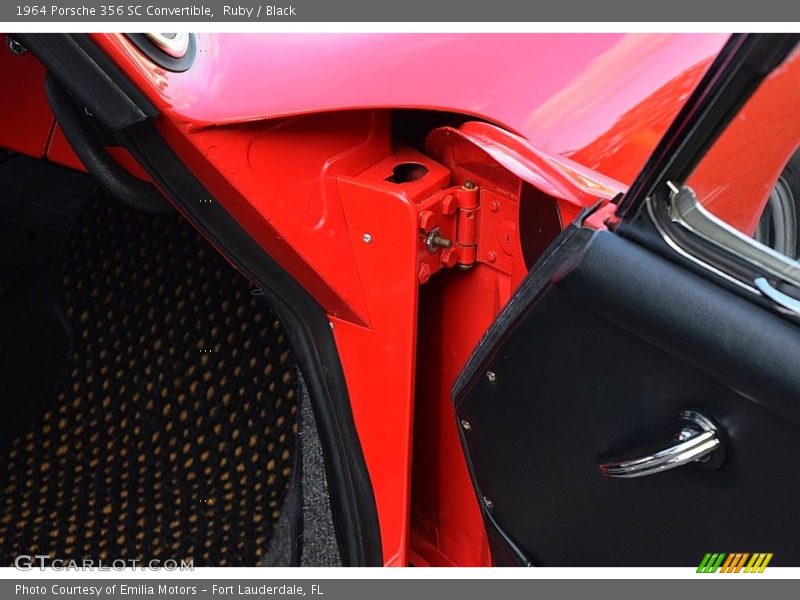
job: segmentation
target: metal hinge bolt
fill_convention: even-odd
[[[441,248],[448,249],[452,247],[452,240],[443,237],[439,228],[434,228],[428,235],[426,239],[426,246],[430,252],[435,252]]]

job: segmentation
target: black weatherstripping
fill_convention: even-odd
[[[39,59],[83,105],[109,129],[116,131],[158,115],[158,111],[127,78],[106,55],[102,53],[86,34],[70,34],[64,33],[42,34],[19,33],[12,35]]]
[[[800,527],[800,469],[792,458],[800,452],[800,330],[792,324],[616,235],[585,230],[569,232],[549,257],[550,264],[534,270],[476,352],[454,391],[458,419],[471,423],[461,434],[479,496],[489,500],[492,519],[533,564],[583,566],[691,566],[710,550],[775,552],[775,565],[797,565],[800,559],[796,537]],[[602,478],[594,461],[599,454],[637,451],[672,438],[676,416],[686,408],[699,409],[719,422],[728,437],[731,453],[720,470],[710,471],[691,465],[641,479],[618,480]],[[520,564],[511,553],[492,552],[497,564]]]
[[[67,90],[87,106],[111,130],[120,130],[119,139],[181,211],[227,259],[264,290],[264,297],[271,303],[290,339],[295,357],[310,394],[325,459],[332,511],[343,564],[347,566],[379,566],[383,564],[380,533],[373,491],[351,412],[346,384],[330,325],[323,308],[278,264],[265,252],[218,202],[197,202],[213,198],[169,147],[147,117],[155,116],[158,112],[84,34],[26,34],[17,38],[38,57]],[[119,118],[108,118],[114,111],[120,111]],[[63,47],[69,51],[63,55],[58,54]],[[107,82],[99,81],[106,74]]]
[[[164,214],[174,212],[174,208],[151,183],[141,180],[120,165],[105,149],[105,141],[95,125],[75,103],[73,99],[52,75],[48,73],[45,83],[46,94],[52,111],[65,136],[78,157],[93,177],[113,196],[134,209],[149,213],[159,213]]]

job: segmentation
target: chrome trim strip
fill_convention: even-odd
[[[688,252],[675,242],[661,224],[655,214],[653,206],[654,201],[652,197],[648,197],[645,201],[645,205],[651,220],[660,236],[667,245],[679,255],[716,275],[754,295],[760,295],[759,291],[755,288],[706,262]]]
[[[700,204],[691,188],[683,186],[677,194],[673,192],[670,196],[669,212],[671,220],[706,240],[782,280],[800,287],[800,264],[740,232],[708,211]]]
[[[753,282],[761,293],[783,308],[796,314],[800,315],[800,301],[778,290],[774,287],[763,277],[758,277]]]

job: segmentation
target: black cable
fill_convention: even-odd
[[[155,186],[136,177],[120,165],[107,151],[101,134],[96,127],[78,107],[63,87],[52,75],[48,73],[45,83],[45,89],[51,109],[66,138],[77,155],[89,172],[107,192],[131,208],[144,212],[164,214],[173,212],[174,208],[164,197]]]

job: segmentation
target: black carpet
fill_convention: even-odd
[[[55,289],[70,331],[70,350],[55,388],[27,421],[5,436],[0,445],[0,565],[10,565],[18,554],[47,554],[60,559],[192,559],[196,566],[254,566],[260,563],[276,524],[291,475],[296,432],[296,370],[284,332],[272,311],[250,292],[251,285],[178,216],[139,214],[99,194],[91,199],[54,268]]]

